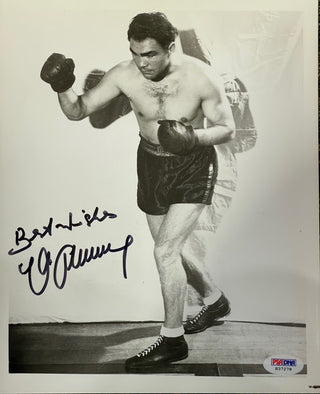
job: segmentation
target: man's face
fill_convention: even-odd
[[[171,50],[165,50],[156,40],[151,38],[148,38],[142,41],[136,41],[130,38],[130,50],[132,54],[134,62],[140,71],[146,79],[154,80],[156,81],[162,79],[166,75],[170,62]]]

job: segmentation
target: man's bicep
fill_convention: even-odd
[[[118,96],[122,93],[117,84],[116,80],[114,76],[106,73],[99,83],[96,86],[84,93],[81,97],[82,104],[85,111],[86,115],[89,115],[104,107],[106,105],[113,99]]]
[[[233,117],[229,101],[226,95],[223,82],[220,76],[215,73],[211,68],[207,74],[207,78],[202,81],[203,82],[201,91],[202,95],[202,110],[204,114],[208,121],[208,125],[224,125],[233,128],[234,124]]]
[[[207,97],[202,102],[202,110],[204,114],[208,121],[208,125],[220,125],[224,126],[233,127],[233,118],[231,109],[228,100],[223,97]]]

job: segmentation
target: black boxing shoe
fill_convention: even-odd
[[[219,299],[214,303],[210,305],[203,306],[200,312],[196,316],[191,319],[186,321],[184,325],[185,334],[189,334],[198,333],[203,331],[212,326],[224,323],[218,320],[219,319],[229,314],[231,310],[229,300],[222,294]]]
[[[127,372],[137,372],[154,368],[166,365],[169,363],[182,360],[188,357],[188,346],[185,340],[183,335],[175,338],[171,338],[160,335],[156,342],[150,346],[146,349],[137,354],[137,355],[126,360],[125,364],[125,368]]]

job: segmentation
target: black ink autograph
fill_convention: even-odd
[[[18,269],[20,274],[27,275],[30,289],[36,295],[41,295],[46,289],[51,276],[55,285],[59,290],[64,288],[67,278],[68,272],[73,269],[77,269],[94,260],[99,259],[108,253],[122,253],[122,269],[123,277],[127,280],[127,256],[128,248],[133,244],[133,236],[129,234],[126,237],[124,244],[118,247],[113,247],[109,241],[106,245],[82,249],[73,244],[66,244],[60,248],[56,256],[54,258],[51,252],[42,246],[36,259],[32,256],[29,260],[28,265],[25,267],[23,263],[19,264]],[[18,227],[15,233],[15,241],[17,249],[11,248],[8,253],[10,255],[15,255],[28,249],[32,246],[35,239],[53,235],[53,229],[65,229],[71,231],[75,228],[86,224],[89,228],[95,222],[102,222],[107,219],[113,219],[118,216],[105,210],[100,214],[97,206],[92,214],[87,213],[82,209],[83,221],[74,221],[72,212],[70,212],[67,224],[60,223],[54,224],[54,218],[50,218],[47,225],[43,226],[41,231],[37,228],[33,229],[31,236],[26,236],[26,232],[23,227]]]
[[[52,272],[53,282],[58,289],[62,289],[65,285],[68,272],[72,269],[78,269],[93,260],[99,259],[108,253],[113,253],[122,252],[122,269],[124,278],[127,278],[127,272],[126,268],[127,260],[127,252],[129,247],[133,242],[133,237],[128,235],[123,246],[114,249],[110,243],[109,243],[100,247],[93,247],[77,250],[76,245],[66,244],[59,250],[54,260],[51,255],[51,252],[42,247],[38,255],[37,263],[33,257],[30,258],[28,266],[24,270],[22,262],[19,266],[19,272],[23,275],[27,275],[30,288],[35,295],[41,295],[45,290],[48,284],[50,277],[50,272]],[[35,290],[33,277],[38,274],[43,278],[43,283],[39,290]]]
[[[18,227],[15,233],[15,242],[18,247],[22,243],[24,245],[17,249],[10,249],[8,253],[9,255],[13,255],[21,252],[31,247],[34,240],[38,237],[43,238],[48,235],[48,236],[52,236],[53,228],[60,229],[60,228],[69,230],[70,232],[75,227],[83,226],[83,222],[79,221],[77,222],[73,222],[73,214],[69,212],[69,220],[67,224],[58,223],[53,226],[54,219],[50,217],[48,224],[42,227],[44,231],[42,232],[36,228],[32,231],[33,235],[30,237],[26,237],[26,233],[23,227]],[[96,207],[92,215],[88,214],[85,210],[82,210],[83,215],[87,226],[90,227],[92,223],[96,221],[101,222],[108,218],[113,219],[117,217],[117,215],[104,210],[101,217],[98,216],[100,208]]]

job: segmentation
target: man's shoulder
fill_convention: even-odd
[[[112,68],[109,70],[110,74],[121,76],[121,77],[134,72],[133,60],[126,60],[117,64]]]
[[[131,60],[127,60],[119,63],[115,65],[107,71],[105,72],[100,85],[102,89],[110,89],[110,86],[116,87],[118,89],[123,93],[127,84],[131,81],[135,80],[134,68]]]
[[[210,65],[209,65],[198,59],[187,55],[183,55],[182,60],[182,66],[186,74],[195,81],[196,81],[198,85],[202,85],[204,86],[220,84],[221,82],[221,78],[214,68]]]

